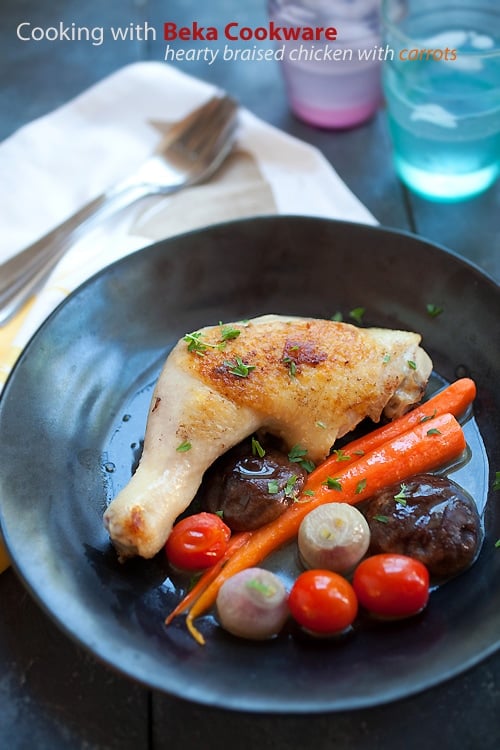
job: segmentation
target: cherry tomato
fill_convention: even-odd
[[[355,593],[350,583],[340,575],[331,571],[314,569],[303,572],[298,576],[290,592],[288,602],[290,611],[295,620],[303,627],[311,632],[324,635],[340,633],[350,626],[356,617],[358,606]]]
[[[216,563],[225,553],[231,533],[229,528],[218,515],[206,512],[203,512],[184,518],[175,525],[166,543],[166,554],[171,564],[179,569],[192,571],[205,569]]]
[[[426,606],[429,596],[429,574],[427,569],[420,561],[401,554],[382,553],[367,558],[358,565],[353,575],[353,586],[359,602],[365,609],[378,616],[393,618],[407,617],[418,613]]]

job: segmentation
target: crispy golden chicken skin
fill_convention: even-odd
[[[168,357],[153,394],[147,424],[143,454],[138,469],[128,484],[111,503],[104,516],[104,523],[121,558],[137,555],[150,558],[163,546],[178,515],[184,511],[195,495],[206,469],[224,452],[257,430],[265,430],[281,438],[289,448],[299,444],[314,462],[324,460],[337,439],[350,431],[367,416],[377,423],[383,413],[391,419],[406,411],[421,399],[433,366],[431,360],[420,346],[420,336],[416,333],[373,328],[367,329],[332,321],[267,315],[248,321],[204,328],[180,340]]]

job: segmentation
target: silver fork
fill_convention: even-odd
[[[0,266],[0,326],[4,325],[22,306],[47,277],[55,265],[80,236],[95,225],[144,197],[158,194],[167,195],[208,179],[224,161],[233,146],[237,122],[237,103],[228,96],[215,96],[193,112],[174,128],[174,134],[167,135],[150,158],[140,166],[136,172],[90,202],[53,230]]]

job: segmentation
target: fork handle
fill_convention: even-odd
[[[92,200],[61,224],[0,266],[0,326],[4,325],[23,305],[47,277],[57,263],[75,241],[95,224],[111,216],[140,199],[155,192],[154,186],[146,184],[138,185],[128,185],[124,183]]]

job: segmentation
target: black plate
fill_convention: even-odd
[[[182,620],[165,630],[163,621],[176,597],[162,557],[119,565],[100,521],[107,502],[128,479],[139,452],[151,390],[168,351],[181,335],[204,325],[272,312],[326,317],[361,306],[367,309],[362,323],[420,331],[438,375],[447,382],[467,373],[479,386],[474,419],[466,425],[474,456],[458,476],[483,505],[496,468],[500,469],[499,286],[454,255],[414,237],[378,228],[310,218],[272,217],[222,225],[161,242],[110,267],[87,282],[60,306],[25,349],[6,387],[0,405],[2,525],[15,568],[31,592],[66,632],[112,666],[149,685],[197,702],[248,711],[301,712],[329,711],[379,704],[422,690],[466,669],[498,648],[500,629],[500,552],[494,545],[500,534],[500,504],[491,491],[485,514],[486,535],[480,558],[468,572],[436,591],[424,616],[395,626],[364,626],[345,642],[315,642],[287,635],[263,644],[240,641],[225,634],[207,617],[201,623],[209,643],[201,648],[187,635]],[[289,549],[273,562],[285,569],[295,566],[294,552]],[[434,319],[425,311],[428,302],[443,307],[443,313]]]

